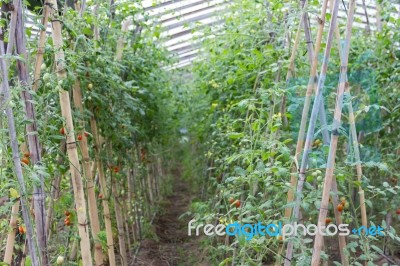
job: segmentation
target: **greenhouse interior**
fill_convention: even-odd
[[[400,0],[143,0],[1,0],[0,40],[0,265],[19,266],[132,266],[229,266],[248,265],[347,266],[400,265]]]

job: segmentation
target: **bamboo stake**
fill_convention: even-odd
[[[306,10],[308,4],[308,0],[304,1],[302,1],[302,9],[301,13],[300,20],[295,37],[295,39],[292,50],[291,57],[290,57],[288,69],[286,77],[286,86],[287,86],[290,79],[294,73],[295,61],[295,59],[299,44],[301,31],[302,22],[304,21]],[[280,111],[283,116],[283,124],[286,126],[288,123],[287,119],[285,115],[286,111],[286,99],[287,99],[286,95],[284,95],[281,104]],[[290,39],[288,37],[288,43],[290,43]]]
[[[82,0],[80,8],[79,16],[82,18],[83,16],[83,14],[86,8],[86,0]]]
[[[27,193],[25,185],[19,153],[18,142],[15,125],[15,120],[13,112],[9,105],[5,108],[8,121],[8,125],[10,137],[11,146],[16,177],[17,177],[20,187],[20,193],[21,195],[20,200],[21,202],[23,219],[26,226],[26,236],[30,254],[33,266],[39,266],[39,258],[37,255],[37,251],[36,246],[33,240],[33,228],[30,220],[29,211],[27,207],[26,200]],[[3,86],[4,102],[9,101],[10,97],[10,92],[8,76],[8,70],[6,62],[3,56],[5,54],[4,47],[4,43],[3,39],[0,39],[0,63],[2,78]],[[14,44],[12,43],[14,32],[10,31],[9,43],[9,47]],[[3,33],[0,27],[0,37]]]
[[[60,185],[62,178],[63,175],[59,172],[57,172],[54,179],[52,183],[51,194],[51,199],[50,199],[47,213],[46,222],[46,234],[49,240],[51,236],[50,226],[51,228],[51,223],[53,215],[53,206],[55,201],[59,199],[60,195]],[[60,147],[60,153],[57,160],[57,165],[61,165],[65,162],[64,161],[66,150],[66,145],[65,140],[62,140]]]
[[[365,0],[362,0],[362,4],[364,11],[365,16],[367,25],[366,29],[369,34],[370,32],[370,28],[371,30],[370,25],[369,18],[366,5],[365,2]]]
[[[100,231],[100,227],[98,211],[95,192],[95,185],[92,178],[92,174],[90,165],[90,161],[88,144],[86,135],[85,130],[81,130],[78,134],[82,138],[79,142],[83,161],[82,163],[83,171],[84,176],[87,181],[86,187],[87,189],[89,216],[92,232],[92,236],[94,240],[95,249],[94,254],[95,265],[102,265],[104,260],[103,256],[101,243],[98,240],[98,235]],[[84,114],[84,110],[82,102],[82,93],[80,83],[78,78],[77,78],[73,87],[73,98],[74,104],[77,109],[82,117]],[[83,119],[80,123],[83,129],[85,128],[85,123]]]
[[[309,59],[312,65],[314,61],[314,53],[314,49],[312,44],[309,23],[308,15],[306,12],[304,18],[303,24],[304,23],[305,38],[306,40]],[[322,125],[322,132],[324,145],[329,145],[330,140],[329,135],[327,128],[326,114],[323,102],[320,106],[319,118]],[[341,260],[344,265],[348,265],[347,259],[344,253],[344,249],[346,245],[345,237],[341,235],[338,235],[339,241]],[[332,198],[335,205],[336,206],[339,202],[336,180],[335,178],[332,187],[332,191],[334,194]],[[335,212],[335,216],[337,224],[341,224],[342,220],[339,212]],[[288,192],[288,200],[293,200],[293,193],[290,189]],[[291,209],[286,209],[285,216],[286,218],[290,217]],[[278,254],[281,254],[284,247],[283,244]],[[304,107],[307,108],[307,112],[303,114],[308,114],[309,105]],[[302,116],[302,121],[307,121],[307,115],[304,119]],[[326,2],[323,5],[326,14]],[[317,50],[315,52],[319,53],[319,47],[316,47]],[[304,136],[304,131],[298,134]],[[301,151],[299,151],[296,155],[299,155]],[[291,194],[291,198],[289,197],[289,193]],[[295,183],[291,185],[295,186]],[[319,39],[320,44],[321,39]],[[317,76],[317,73],[314,74]]]
[[[349,119],[350,129],[352,137],[356,163],[357,180],[361,183],[362,173],[361,159],[360,155],[358,137],[355,124],[355,119],[352,102],[351,98],[350,98],[348,107],[349,111]],[[365,200],[365,196],[364,191],[361,186],[359,186],[360,204],[362,223],[363,226],[367,227],[367,218]],[[339,30],[337,26],[335,33],[338,45],[338,48],[342,64],[343,64],[343,55],[342,46],[340,42],[341,40]],[[340,236],[339,238],[339,243],[341,251],[345,249],[345,242],[344,244],[340,242]],[[345,93],[349,93],[349,97],[351,97],[348,85],[345,88]],[[342,223],[341,222],[341,215],[339,215],[340,221],[336,219],[338,224]],[[338,202],[332,201],[336,207]],[[346,74],[346,82],[347,80],[347,72]],[[334,179],[335,182],[335,176]],[[336,211],[335,214],[336,217]]]
[[[121,264],[123,266],[127,266],[128,264],[128,258],[126,250],[126,246],[125,235],[124,225],[122,211],[119,201],[117,179],[110,183],[112,183],[112,191],[114,199],[114,207],[117,225],[118,234],[119,248],[120,248]]]
[[[375,1],[376,5],[376,14],[375,16],[376,20],[376,24],[377,32],[378,32],[382,31],[382,27],[381,14],[382,9],[380,3],[377,1]]]
[[[333,38],[334,28],[335,30],[337,19],[337,15],[339,7],[339,0],[335,0],[332,18],[330,22],[330,26],[326,43],[326,47],[324,55],[324,59],[322,64],[316,92],[316,95],[313,106],[311,116],[307,133],[306,140],[304,147],[304,151],[299,172],[299,178],[296,191],[297,191],[297,194],[301,194],[303,187],[305,178],[305,174],[308,164],[308,159],[311,148],[311,144],[313,140],[314,131],[317,118],[318,114],[323,98],[324,83],[325,81]],[[286,254],[285,266],[291,265],[291,261],[293,254],[293,242],[289,242],[287,247]],[[296,198],[296,202],[295,206],[293,210],[293,220],[297,220],[299,214],[300,208],[301,196],[297,195]],[[310,80],[312,81],[313,87],[316,79],[315,76],[310,75]],[[304,141],[300,140],[300,144]],[[317,52],[313,55],[316,56]]]
[[[349,118],[350,128],[353,142],[354,152],[355,154],[356,166],[357,179],[360,183],[362,178],[363,173],[362,172],[361,159],[360,155],[359,146],[355,124],[355,118],[352,104],[350,101],[349,108]],[[367,214],[366,209],[365,199],[365,195],[364,191],[360,185],[359,187],[360,207],[361,211],[362,225],[366,227],[368,226]],[[346,92],[350,92],[348,87],[346,87]]]
[[[345,93],[348,93],[350,98],[349,101],[348,112],[349,110],[349,120],[350,130],[352,138],[354,150],[354,153],[356,164],[357,181],[361,182],[362,176],[362,169],[360,152],[359,145],[358,136],[355,124],[355,119],[353,107],[351,97],[349,86],[345,86]],[[367,217],[365,199],[365,195],[364,191],[361,186],[359,186],[360,208],[361,211],[362,225],[366,227],[368,226],[368,221]],[[335,34],[338,42],[339,53],[342,61],[343,59],[343,55],[342,46],[340,42],[341,38],[340,37],[339,29],[336,28]],[[347,74],[346,79],[347,81]]]
[[[19,7],[17,13],[16,42],[16,53],[26,60],[17,60],[18,77],[22,86],[26,88],[26,90],[22,91],[21,96],[24,102],[25,116],[26,120],[31,122],[26,124],[26,130],[30,155],[33,165],[39,165],[41,161],[41,145],[38,137],[35,108],[33,104],[32,94],[29,91],[29,83],[30,85],[28,67],[26,64],[28,58],[27,53],[25,39],[25,28],[22,16],[22,2],[19,0]],[[42,265],[48,265],[47,243],[46,228],[46,215],[45,204],[44,181],[43,175],[39,174],[40,185],[34,185],[33,203],[35,216],[35,224],[37,239],[41,255]]]
[[[114,208],[117,226],[118,234],[118,239],[122,266],[124,266],[128,265],[128,258],[126,250],[125,232],[124,227],[123,217],[121,207],[120,205],[118,192],[119,190],[118,180],[113,180],[112,170],[111,172],[110,170],[111,184],[112,193],[114,200]],[[108,162],[109,165],[112,165],[112,143],[107,143],[106,148],[107,156],[109,161]]]
[[[39,84],[41,72],[41,66],[43,62],[43,58],[45,50],[45,43],[47,35],[46,28],[47,30],[49,12],[48,5],[44,2],[43,8],[43,12],[42,25],[44,28],[40,30],[39,38],[38,43],[38,48],[36,58],[34,71],[34,75],[32,89],[33,91],[37,91]]]
[[[320,211],[318,225],[323,225],[322,221],[325,221],[328,209],[329,199],[329,193],[331,188],[335,163],[336,152],[339,135],[339,128],[341,123],[341,119],[343,103],[343,96],[346,86],[348,85],[346,81],[348,57],[349,55],[352,28],[354,16],[355,4],[355,0],[351,0],[350,3],[347,21],[345,44],[343,51],[342,63],[341,65],[339,83],[333,125],[333,129],[331,137],[330,151],[328,155],[327,167],[326,170]],[[323,238],[318,229],[315,239],[312,261],[311,265],[316,266],[320,264],[321,243],[323,242]],[[335,15],[335,7],[333,12]]]
[[[12,263],[12,258],[15,240],[15,238],[18,228],[17,219],[19,211],[20,204],[20,200],[17,200],[12,207],[11,216],[9,225],[11,229],[8,233],[7,237],[7,241],[3,262],[7,263],[9,265],[13,264]]]
[[[111,217],[108,202],[108,197],[106,180],[104,172],[103,162],[100,156],[100,150],[101,146],[96,121],[94,117],[95,116],[91,116],[90,121],[91,129],[95,144],[95,155],[96,163],[98,170],[100,189],[103,198],[101,199],[103,208],[105,227],[106,229],[107,247],[109,262],[110,266],[115,266],[116,262],[114,250],[114,243],[112,229]]]
[[[322,102],[320,106],[319,117],[323,128],[322,129],[323,141],[324,145],[330,145],[329,133],[327,129],[326,113],[325,112],[324,103]],[[308,16],[307,14],[304,24],[306,39],[308,48],[308,52],[310,57],[310,61],[313,62],[314,55],[312,42],[311,41],[310,30]],[[344,250],[346,246],[346,241],[345,236],[338,234],[339,246],[339,250],[341,258],[342,265],[347,266],[348,264],[348,260],[345,254]],[[333,178],[331,191],[333,192],[332,199],[335,207],[339,204],[338,189],[336,178]],[[335,209],[334,213],[337,224],[342,224],[341,214]],[[335,32],[339,31],[337,26],[335,31]],[[332,5],[334,3],[331,1]],[[317,72],[316,75],[317,77]]]
[[[327,5],[328,0],[324,0],[322,7],[316,41],[314,55],[312,60],[310,72],[310,77],[307,88],[306,93],[305,100],[302,113],[302,117],[300,125],[298,138],[296,147],[295,156],[296,162],[300,161],[300,155],[304,144],[306,124],[307,124],[307,119],[311,103],[311,98],[315,85],[315,81],[317,77],[318,54],[319,54],[324,26],[324,22],[326,13]],[[293,202],[294,198],[294,192],[291,188],[288,192],[287,198],[288,203]],[[291,187],[295,187],[297,180],[297,174],[291,174]],[[291,216],[292,208],[285,208],[285,217],[288,218]],[[298,164],[296,168],[299,168]],[[310,57],[310,53],[308,50],[309,55]]]
[[[4,258],[4,262],[5,262],[11,265],[12,258],[14,246],[17,227],[16,223],[17,221],[16,216],[15,219],[13,213],[18,213],[20,203],[18,200],[13,206],[11,215],[10,223],[10,227],[13,229],[9,233],[7,239],[6,248]],[[14,8],[11,12],[9,35],[10,35],[6,53],[11,55],[14,45],[15,34],[11,34],[16,31],[17,17],[17,10],[20,4],[18,0],[13,1]],[[4,97],[0,97],[0,106],[5,102],[3,98]],[[0,93],[3,94],[3,88],[4,84],[2,82],[0,90]],[[15,223],[15,228],[13,227]]]
[[[121,61],[123,52],[125,38],[126,37],[122,35],[118,40],[116,50],[115,60],[117,61]],[[131,24],[132,26],[132,19],[130,18],[124,20],[121,29],[123,35],[128,29]]]
[[[77,210],[78,228],[80,238],[80,242],[82,261],[83,265],[86,266],[93,265],[91,252],[90,252],[90,241],[88,231],[88,225],[86,205],[82,179],[78,155],[73,122],[72,117],[72,113],[69,94],[68,90],[60,89],[59,94],[62,115],[66,122],[66,130],[67,152],[70,163],[70,170],[74,192],[75,202]],[[49,14],[51,18],[53,28],[52,35],[55,51],[55,58],[57,73],[58,80],[64,80],[67,75],[65,68],[65,58],[63,48],[63,41],[61,33],[61,23],[57,16],[58,9],[56,0],[49,0],[50,7],[50,12]]]

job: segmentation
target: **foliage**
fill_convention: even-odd
[[[202,164],[208,168],[206,180],[202,184],[208,192],[203,202],[196,202],[190,213],[200,223],[230,223],[235,222],[269,224],[284,220],[282,213],[286,207],[290,176],[294,163],[293,156],[309,69],[308,55],[302,42],[297,53],[295,76],[286,83],[285,78],[293,42],[287,42],[291,32],[295,32],[300,12],[296,1],[279,2],[235,1],[228,14],[223,17],[225,23],[222,31],[205,40],[202,45],[207,57],[193,68],[195,80],[189,85],[193,99],[187,106],[193,111],[186,116],[194,121],[189,131],[192,141],[201,146],[197,155],[207,154]],[[343,221],[354,227],[361,223],[356,188],[360,186],[365,188],[370,221],[376,224],[384,224],[388,213],[397,218],[395,211],[399,207],[398,164],[398,146],[392,146],[398,131],[398,65],[398,45],[393,42],[399,34],[398,21],[386,13],[394,6],[385,1],[384,16],[392,23],[384,23],[383,30],[369,35],[360,29],[354,29],[349,64],[349,81],[352,86],[351,95],[346,95],[344,120],[342,127],[335,174],[339,184],[339,193],[351,203],[343,213]],[[240,237],[222,239],[214,238],[208,240],[206,244],[213,246],[210,250],[214,263],[250,265],[268,264],[279,258],[278,252],[283,243],[280,239],[259,236],[244,242]],[[322,174],[327,158],[329,147],[314,143],[301,204],[304,224],[316,223],[322,191]],[[392,232],[390,237],[348,239],[347,251],[352,263],[371,261],[381,254],[383,245],[395,252],[399,245],[397,233]],[[355,181],[354,159],[346,109],[351,98],[356,113],[357,129],[363,136],[361,149],[364,172],[362,183]],[[338,51],[334,45],[326,83],[325,103],[329,114],[334,105],[340,63]],[[294,238],[295,244],[297,265],[309,265],[312,251],[309,241]],[[283,94],[288,96],[287,113],[281,113],[280,105]],[[319,2],[310,2],[309,13],[317,12],[320,6]],[[238,209],[228,199],[239,199],[242,203]],[[289,119],[288,127],[283,124],[284,115]],[[317,130],[314,139],[320,139],[321,132]],[[335,259],[324,254],[323,259],[331,261]],[[328,212],[333,215],[333,205]],[[333,120],[328,114],[328,122]],[[312,24],[313,34],[316,27]]]

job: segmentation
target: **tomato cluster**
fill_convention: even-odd
[[[64,220],[64,225],[66,226],[70,226],[72,225],[71,220],[71,213],[67,210],[66,209],[64,213],[66,217]]]

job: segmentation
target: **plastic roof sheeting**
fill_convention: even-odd
[[[159,26],[161,30],[160,39],[162,43],[173,55],[177,57],[177,63],[170,69],[178,68],[190,65],[193,61],[202,59],[200,46],[203,38],[215,38],[213,34],[205,36],[199,29],[206,27],[210,27],[213,33],[221,31],[224,21],[221,16],[229,10],[229,6],[233,0],[144,0],[139,3],[144,8],[148,18],[145,23]],[[357,0],[357,5],[354,25],[357,27],[366,27],[369,22],[371,30],[375,30],[377,21],[376,16],[376,0]],[[38,29],[34,26],[32,17],[28,15],[27,22],[27,27],[31,28],[32,35],[37,35]],[[340,6],[339,17],[343,19],[347,17],[346,10],[343,3],[348,4],[348,0],[341,2]],[[398,18],[400,15],[400,7],[396,5],[397,11],[392,15]],[[48,27],[49,33],[52,28]]]

